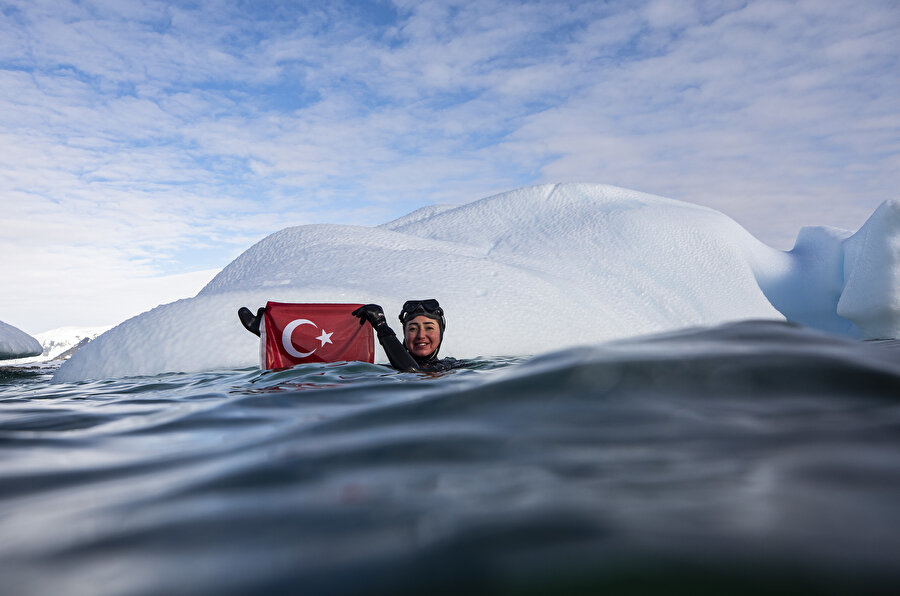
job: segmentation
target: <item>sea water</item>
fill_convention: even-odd
[[[305,365],[282,371],[227,370],[62,384],[49,384],[54,366],[0,368],[0,594],[195,594],[200,593],[409,594],[756,593],[891,593],[900,586],[900,347],[896,341],[848,341],[785,323],[750,321],[557,352],[529,359],[475,358],[466,367],[440,375],[408,374],[365,363]]]

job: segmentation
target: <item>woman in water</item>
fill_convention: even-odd
[[[392,367],[398,370],[410,372],[436,372],[452,369],[458,362],[452,358],[438,359],[437,355],[441,345],[446,324],[443,311],[436,299],[410,300],[404,303],[399,318],[403,327],[404,340],[401,345],[394,331],[387,325],[383,309],[377,304],[368,304],[355,310],[352,314],[360,319],[360,325],[368,321],[373,327]]]
[[[437,355],[442,341],[446,324],[443,311],[436,299],[410,300],[404,303],[399,318],[403,326],[404,339],[401,345],[394,331],[387,325],[382,307],[375,304],[367,304],[353,311],[352,315],[358,317],[361,325],[368,321],[377,333],[378,339],[389,359],[391,366],[400,371],[413,372],[436,372],[448,370],[457,365],[457,360],[452,358],[438,359]],[[260,336],[260,325],[266,307],[259,308],[255,316],[247,307],[241,307],[238,311],[239,320],[247,330],[256,335]]]

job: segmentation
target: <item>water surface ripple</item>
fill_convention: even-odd
[[[853,342],[783,323],[751,321],[563,351],[530,359],[475,359],[469,367],[439,376],[413,375],[362,363],[302,366],[283,371],[231,370],[51,385],[52,367],[0,368],[0,594],[174,594],[280,592],[317,594],[476,593],[522,594],[629,593],[894,592],[900,585],[900,349],[897,341]]]

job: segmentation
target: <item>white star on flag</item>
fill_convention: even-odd
[[[321,335],[317,338],[321,343],[322,348],[326,343],[331,344],[333,343],[331,337],[334,332],[328,333],[323,329]]]

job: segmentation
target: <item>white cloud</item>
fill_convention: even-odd
[[[896,198],[900,144],[899,11],[888,1],[849,5],[841,1],[661,2],[430,2],[285,4],[268,13],[252,4],[223,0],[191,6],[155,1],[133,2],[46,0],[15,4],[0,17],[0,245],[22,256],[0,264],[0,277],[22,280],[5,295],[5,309],[28,309],[49,293],[74,297],[117,286],[147,289],[147,279],[223,266],[253,241],[284,226],[317,221],[376,224],[428,203],[476,199],[497,191],[537,182],[580,181],[612,183],[711,205],[736,218],[764,240],[785,247],[804,223],[856,227],[883,199]],[[108,324],[116,321],[72,320],[65,324]]]

